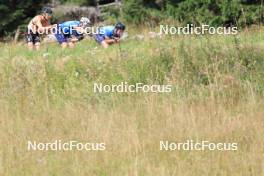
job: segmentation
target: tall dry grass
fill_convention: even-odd
[[[0,171],[1,175],[84,175],[121,175],[161,175],[212,175],[231,176],[251,175],[258,176],[263,175],[263,138],[264,130],[263,90],[264,86],[263,75],[264,37],[261,30],[248,33],[243,33],[236,37],[232,36],[176,37],[168,36],[161,39],[127,40],[121,46],[121,51],[117,45],[105,50],[97,47],[95,42],[87,40],[79,44],[75,50],[62,51],[57,45],[45,46],[38,52],[31,52],[26,50],[23,45],[2,44],[0,62],[0,132],[1,138]],[[121,94],[115,93],[93,94],[93,83],[115,84],[126,81],[132,84],[139,82],[150,84],[173,84],[173,93],[162,94],[142,93],[135,94],[129,93]],[[159,140],[168,140],[172,142],[183,142],[189,139],[198,140],[208,140],[214,142],[238,142],[238,151],[159,151]],[[64,141],[75,140],[83,142],[105,142],[107,147],[106,151],[27,151],[27,140],[35,140],[41,142],[51,142],[59,139]]]

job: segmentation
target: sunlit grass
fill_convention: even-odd
[[[120,46],[116,45],[106,49],[101,48],[95,41],[88,39],[79,43],[75,49],[63,50],[55,43],[43,45],[41,51],[27,51],[25,44],[0,44],[0,124],[1,149],[0,158],[0,175],[114,175],[180,175],[233,175],[252,175],[256,176],[263,175],[263,120],[264,112],[263,108],[264,74],[264,36],[261,30],[243,32],[237,36],[167,36],[163,38],[149,39],[147,31],[142,31],[145,37],[143,40],[133,39],[131,35]],[[68,151],[27,151],[27,140],[36,140],[42,142],[51,142],[57,139],[98,142],[106,142],[107,150],[102,152]],[[239,147],[238,151],[159,151],[159,140],[182,142],[189,139],[198,140],[208,140],[216,142],[237,142]],[[147,84],[173,84],[173,92],[161,94],[149,93],[93,93],[93,82],[108,84],[118,84],[123,81],[132,84],[139,82]]]

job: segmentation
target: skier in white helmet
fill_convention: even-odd
[[[59,24],[55,33],[55,36],[57,40],[62,47],[62,48],[66,48],[68,47],[73,48],[75,45],[75,43],[83,39],[84,38],[85,28],[91,24],[90,20],[86,17],[82,17],[79,21],[67,21]]]

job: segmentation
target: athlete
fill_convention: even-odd
[[[34,17],[29,23],[27,27],[28,29],[26,36],[26,38],[27,44],[29,49],[40,49],[40,34],[48,34],[51,29],[57,25],[50,25],[50,21],[52,17],[52,12],[51,8],[47,7],[44,7],[41,12],[41,14]]]
[[[62,47],[62,48],[66,48],[68,47],[73,48],[77,42],[83,39],[86,31],[85,28],[90,25],[90,21],[88,18],[84,17],[83,17],[78,21],[67,21],[60,24],[58,24],[57,31],[55,32],[55,36],[57,40]]]
[[[119,43],[122,35],[125,30],[125,25],[120,22],[119,22],[114,26],[109,26],[101,27],[94,36],[95,40],[99,43],[105,48],[107,48],[112,44]]]

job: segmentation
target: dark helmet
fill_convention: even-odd
[[[124,31],[126,27],[123,23],[119,22],[115,25],[116,30],[117,29],[119,29]]]
[[[51,8],[49,7],[44,7],[41,12],[44,13],[46,13],[50,15],[53,13]]]

